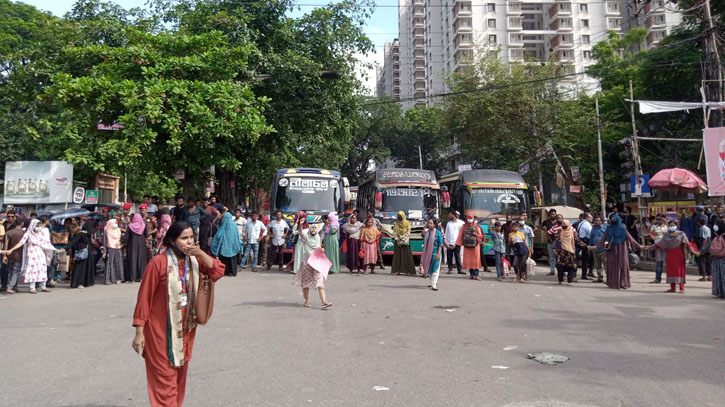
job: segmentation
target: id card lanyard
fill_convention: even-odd
[[[188,297],[186,285],[188,272],[188,261],[185,261],[185,267],[183,275],[179,276],[182,284],[181,303],[181,307],[186,307],[188,303]],[[177,269],[179,269],[176,259],[175,254],[174,256],[172,252],[172,258]]]

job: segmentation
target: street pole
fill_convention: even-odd
[[[124,173],[124,201],[122,202],[126,203],[128,201],[127,198],[127,170],[125,170]]]
[[[601,134],[600,130],[601,126],[600,121],[598,98],[595,98],[596,114],[597,122],[596,122],[598,141],[598,150],[599,172],[600,196],[601,214],[602,222],[604,222],[606,218],[605,201],[605,192],[604,175],[603,166],[602,147]]]
[[[632,129],[632,150],[635,169],[635,182],[639,183],[639,178],[642,174],[637,133],[635,119],[635,101],[633,93],[633,87],[632,80],[629,81],[630,101],[630,109]],[[641,195],[637,197],[639,215],[642,220],[643,207],[642,209],[643,201]],[[644,244],[644,239],[641,228],[644,222],[640,221],[640,225],[639,236],[640,244]]]
[[[419,159],[419,163],[421,171],[423,168],[422,154],[421,150],[421,146],[419,145],[418,144]]]

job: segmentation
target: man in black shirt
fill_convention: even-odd
[[[175,196],[176,206],[171,209],[170,213],[172,217],[173,222],[186,220],[186,213],[185,200],[183,194],[178,194]]]
[[[550,273],[547,275],[555,275],[556,267],[556,257],[554,251],[554,244],[555,236],[548,232],[556,225],[556,221],[557,213],[553,208],[549,210],[549,218],[542,222],[541,228],[546,232],[547,238],[547,253],[550,269]]]

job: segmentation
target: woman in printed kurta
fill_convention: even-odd
[[[397,220],[394,225],[393,231],[394,235],[394,252],[393,261],[391,269],[392,274],[397,275],[404,273],[410,276],[416,274],[415,266],[410,245],[410,241],[411,223],[407,220],[404,211],[399,211]]]
[[[298,248],[300,251],[300,270],[295,276],[295,283],[302,287],[305,307],[310,307],[309,294],[309,289],[318,289],[321,302],[323,308],[328,308],[333,304],[327,301],[323,275],[308,264],[307,260],[314,251],[321,248],[321,240],[317,229],[317,225],[311,225],[307,233],[300,235],[300,239],[298,243]]]
[[[105,251],[104,255],[105,261],[105,284],[120,284],[123,279],[123,269],[124,271],[121,237],[121,232],[117,219],[111,219],[106,222],[104,236],[104,247]]]
[[[133,326],[137,329],[132,345],[135,351],[141,353],[145,361],[150,402],[152,407],[181,407],[184,400],[188,365],[191,359],[195,335],[196,323],[189,311],[193,306],[199,282],[199,273],[208,275],[214,282],[223,276],[225,266],[218,260],[212,258],[195,245],[193,231],[187,222],[176,222],[169,229],[163,243],[168,248],[167,252],[155,256],[147,266],[139,290],[133,318]],[[178,305],[181,318],[180,322],[171,322],[170,311],[170,304]],[[181,287],[180,293],[175,287]]]
[[[323,246],[325,250],[325,254],[332,264],[329,272],[334,274],[340,271],[339,237],[338,231],[339,225],[337,216],[331,211],[327,216],[325,223],[324,231]]]
[[[577,264],[575,253],[576,246],[587,247],[578,237],[569,220],[563,220],[560,231],[557,233],[555,245],[556,261],[556,266],[558,273],[559,284],[562,285],[565,273],[567,277],[567,284],[571,285],[576,276]]]
[[[307,235],[309,229],[309,225],[306,212],[302,211],[299,211],[295,214],[293,230],[293,237],[297,240],[294,246],[293,266],[292,270],[294,274],[297,274],[304,263],[305,255],[305,244],[302,239]]]
[[[430,276],[431,280],[430,286],[432,290],[437,291],[437,283],[440,270],[443,242],[443,237],[441,231],[437,229],[438,223],[434,217],[427,221],[427,227],[423,234],[424,244],[420,262],[423,277]]]
[[[350,215],[347,223],[342,226],[346,249],[346,266],[351,274],[355,271],[360,272],[361,264],[359,256],[359,242],[360,232],[363,226],[361,222],[358,222],[355,214]]]
[[[665,292],[676,292],[677,285],[679,285],[680,293],[684,294],[684,289],[686,272],[685,255],[685,251],[692,252],[688,244],[689,242],[684,232],[678,230],[678,222],[673,220],[668,223],[668,232],[655,244],[655,248],[666,250],[666,277],[667,281],[670,285],[670,289]]]
[[[603,237],[595,248],[606,248],[607,252],[607,262],[606,267],[607,283],[608,287],[615,289],[625,289],[630,287],[629,266],[628,254],[630,250],[638,252],[641,248],[639,244],[626,230],[619,215],[614,214],[609,217],[609,225]]]
[[[464,269],[469,269],[470,274],[468,279],[481,280],[479,276],[479,270],[481,267],[480,248],[481,240],[483,239],[483,235],[480,229],[475,224],[473,215],[467,215],[466,223],[461,228],[456,244],[463,248],[463,256],[462,265]],[[474,228],[477,237],[476,239],[477,243],[475,247],[465,247],[463,241],[465,232],[467,228]]]
[[[46,287],[47,277],[47,272],[48,256],[55,252],[63,252],[63,250],[56,250],[51,243],[42,229],[44,227],[38,219],[32,220],[23,237],[14,247],[3,253],[8,255],[14,251],[19,250],[22,246],[24,251],[21,275],[24,275],[24,282],[30,284],[30,293],[37,295],[36,284],[39,283],[41,291],[46,292],[51,291]]]
[[[360,250],[363,255],[361,259],[363,274],[367,274],[367,267],[370,266],[370,271],[373,275],[378,258],[378,250],[380,231],[375,227],[373,218],[366,218],[365,226],[360,233]]]

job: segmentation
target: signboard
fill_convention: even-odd
[[[180,169],[176,171],[175,175],[175,179],[179,180],[183,180],[185,177],[185,173],[183,169]]]
[[[97,204],[98,202],[99,191],[97,190],[86,190],[85,193],[85,203],[88,204]]]
[[[85,198],[85,189],[82,187],[76,187],[73,193],[73,202],[77,204],[82,204]]]
[[[381,184],[409,183],[428,184],[435,184],[435,176],[432,171],[427,170],[407,169],[382,169],[377,171],[377,182]]]
[[[530,165],[529,161],[526,161],[518,165],[518,173],[523,176],[523,175],[527,174],[530,170]]]
[[[458,165],[458,172],[468,171],[472,170],[472,166],[471,164],[467,164],[465,165]]]
[[[704,129],[703,141],[707,180],[708,192],[708,196],[725,196],[725,127],[719,127],[717,128],[710,128]]]
[[[61,203],[67,202],[72,191],[73,171],[73,165],[63,161],[7,161],[5,166],[4,190],[5,194],[4,199],[5,204],[38,204]]]
[[[578,182],[579,178],[579,167],[575,166],[571,168],[572,180],[574,182]]]
[[[573,194],[577,194],[581,193],[581,186],[577,185],[570,185],[569,192]]]
[[[650,176],[645,174],[638,177],[632,175],[630,178],[630,189],[632,197],[652,197],[650,186],[648,185]]]
[[[290,191],[299,191],[303,193],[308,193],[313,194],[317,192],[322,192],[327,191],[330,187],[334,187],[335,183],[333,180],[323,179],[291,177],[284,177],[279,179],[278,183],[280,187],[286,187]]]

